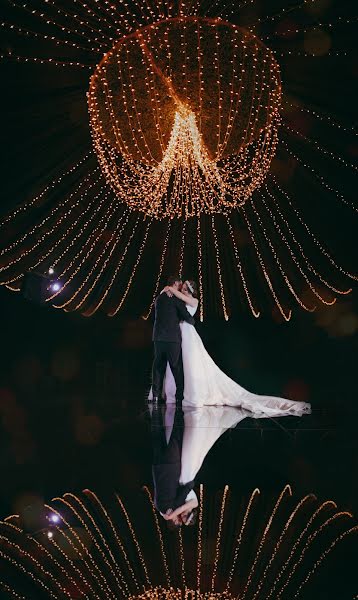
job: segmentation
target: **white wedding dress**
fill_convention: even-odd
[[[182,338],[182,351],[184,375],[184,393],[183,406],[197,407],[210,405],[215,406],[226,406],[239,407],[249,411],[257,416],[276,417],[293,415],[300,416],[311,412],[310,404],[271,396],[257,395],[246,390],[220,370],[207,352],[195,327],[186,322],[180,323]],[[163,391],[167,403],[174,403],[176,386],[170,367],[167,365]],[[187,304],[187,310],[193,316],[197,309]]]

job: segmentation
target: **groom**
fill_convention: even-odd
[[[170,297],[165,293],[161,293],[157,298],[155,302],[155,320],[152,339],[154,343],[154,357],[152,373],[152,384],[153,404],[157,405],[162,393],[164,379],[167,363],[169,363],[176,385],[176,400],[178,404],[183,400],[184,387],[184,380],[181,347],[181,331],[179,325],[181,321],[186,321],[194,326],[195,321],[186,308],[185,303],[174,296]],[[180,290],[182,283],[179,277],[170,277],[166,284]]]

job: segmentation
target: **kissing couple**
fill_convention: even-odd
[[[166,286],[155,300],[155,319],[152,338],[154,343],[154,357],[152,373],[152,388],[147,399],[156,407],[162,400],[167,403],[193,407],[210,406],[230,406],[244,409],[260,417],[300,416],[311,413],[310,404],[272,396],[260,395],[249,392],[221,371],[210,356],[195,328],[194,316],[197,311],[199,303],[196,282],[190,279],[183,282],[177,275],[169,278]]]

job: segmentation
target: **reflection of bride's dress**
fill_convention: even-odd
[[[209,451],[222,434],[228,429],[235,427],[238,423],[247,417],[257,417],[244,409],[226,406],[204,406],[196,408],[188,407],[183,407],[184,413],[184,429],[182,445],[181,468],[180,483],[185,484],[194,480],[201,467],[204,460]]]
[[[257,395],[246,390],[223,373],[214,362],[206,350],[199,335],[194,326],[184,322],[180,324],[182,336],[182,352],[185,384],[183,406],[191,406],[195,407],[207,405],[239,407],[262,416],[275,417],[291,415],[301,416],[302,414],[311,412],[310,405],[303,402],[297,402],[277,397]],[[175,402],[175,382],[168,364],[165,378],[164,389],[167,403]],[[187,305],[187,309],[193,316],[196,312],[196,308]]]

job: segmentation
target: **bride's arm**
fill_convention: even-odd
[[[167,287],[168,291],[174,295],[185,303],[196,308],[198,304],[198,299],[195,298],[184,294],[175,288],[171,287]]]

